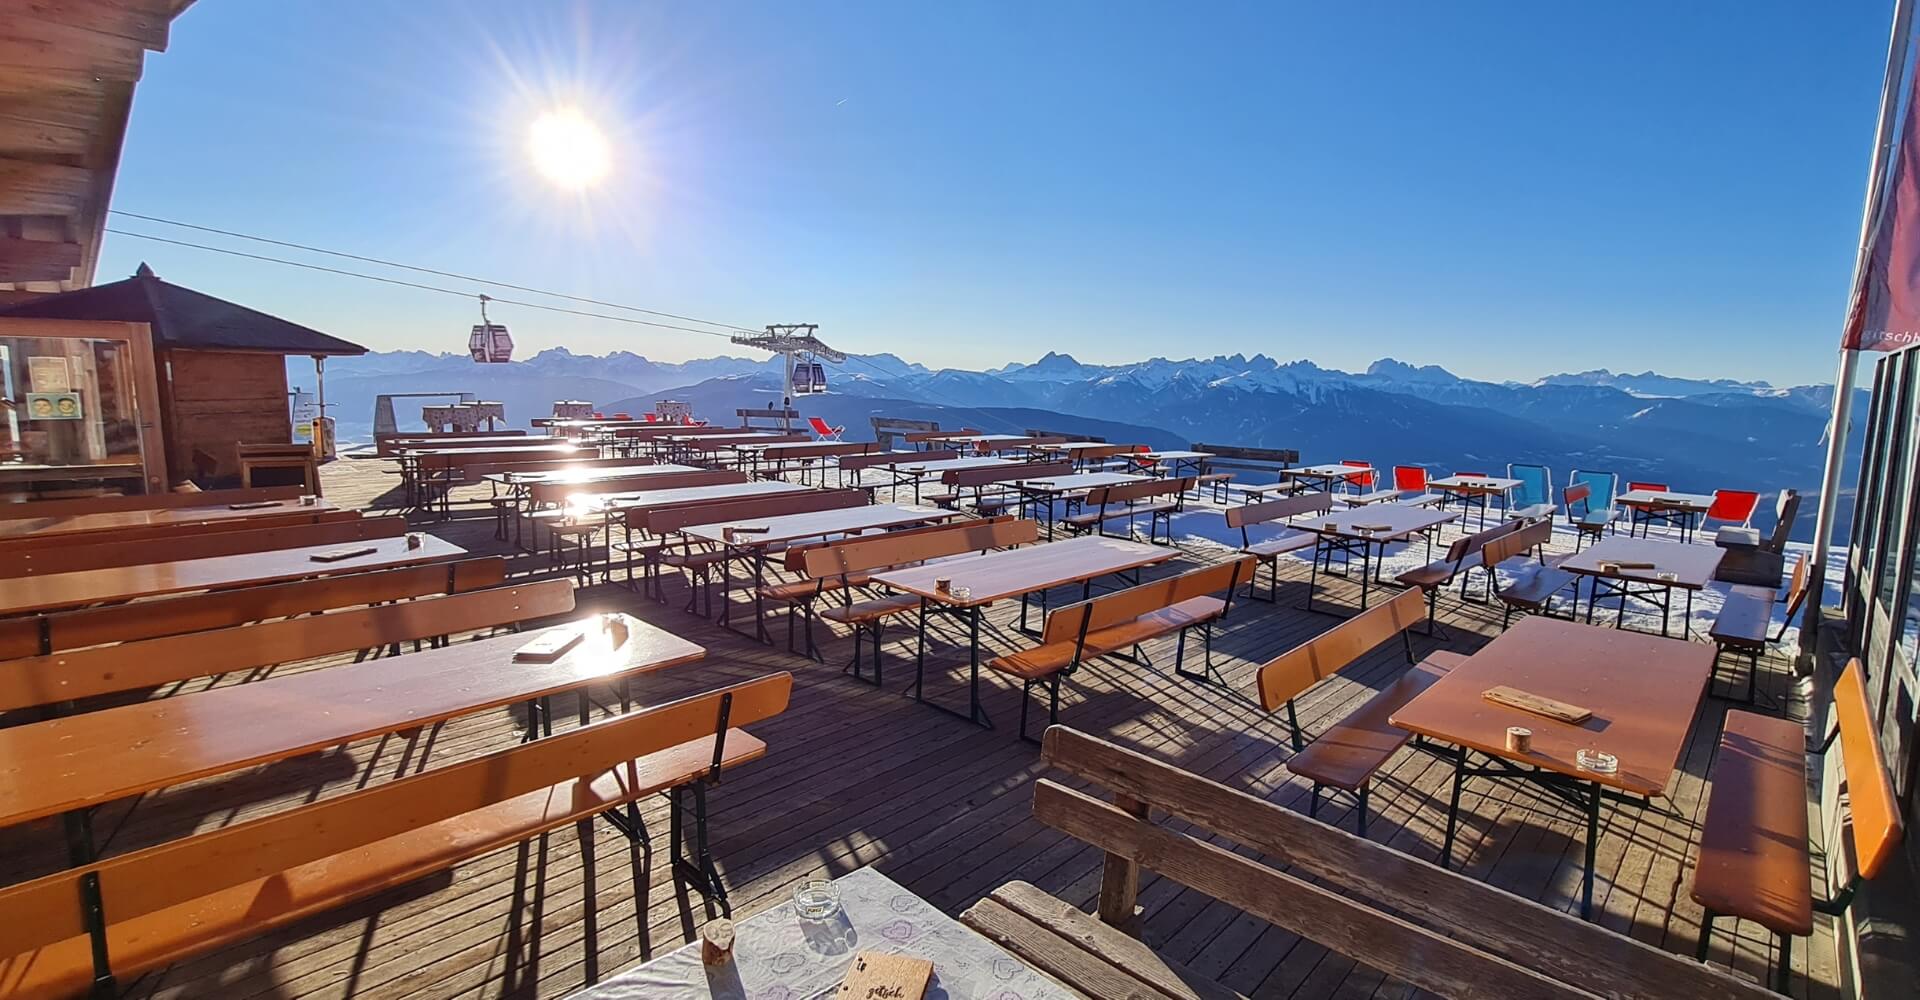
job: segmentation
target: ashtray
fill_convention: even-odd
[[[1612,774],[1617,772],[1618,762],[1614,755],[1597,749],[1583,748],[1576,751],[1576,763],[1580,769],[1599,774]]]

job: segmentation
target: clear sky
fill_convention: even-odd
[[[1245,351],[1351,369],[1385,355],[1496,379],[1598,367],[1803,382],[1830,379],[1858,222],[1892,2],[1393,2],[1369,4],[577,2],[537,0],[200,0],[176,22],[170,51],[151,57],[136,100],[114,207],[734,323],[813,322],[843,351],[892,351],[930,365],[986,367],[1059,350],[1096,363]],[[463,350],[473,302],[110,235],[98,279],[113,280],[147,259],[161,275],[383,349]],[[670,361],[717,353],[721,339],[497,306],[522,349],[627,350]],[[612,169],[586,193],[563,191],[532,170],[527,133],[541,111],[574,104],[610,133]],[[210,238],[118,216],[113,227],[203,241]]]

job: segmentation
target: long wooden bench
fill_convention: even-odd
[[[484,441],[506,437],[528,437],[528,431],[515,429],[498,429],[466,432],[402,432],[375,434],[375,455],[382,458],[395,456],[402,449],[412,447],[427,447],[444,448],[460,446],[461,442],[471,440]]]
[[[1437,601],[1439,593],[1456,580],[1461,583],[1461,594],[1464,599],[1471,570],[1480,564],[1473,561],[1488,542],[1517,530],[1523,526],[1523,522],[1509,520],[1471,535],[1464,535],[1451,542],[1442,558],[1396,575],[1396,582],[1403,586],[1417,588],[1425,595],[1427,610],[1427,635],[1443,637],[1446,633],[1437,620]],[[1492,593],[1493,579],[1492,574],[1484,574],[1487,578],[1488,594]]]
[[[205,491],[196,490],[156,494],[90,497],[72,499],[40,500],[0,503],[0,519],[49,517],[142,510],[155,510],[297,499],[305,490],[296,485]]]
[[[1241,553],[1254,557],[1267,565],[1270,579],[1268,597],[1262,598],[1257,595],[1254,576],[1249,576],[1247,598],[1272,602],[1277,600],[1277,568],[1279,555],[1315,547],[1319,536],[1313,532],[1292,531],[1256,543],[1251,540],[1249,528],[1254,525],[1289,521],[1301,515],[1324,515],[1332,510],[1332,495],[1317,493],[1252,503],[1226,508],[1223,513],[1227,527],[1240,529],[1242,537]]]
[[[1212,489],[1215,502],[1226,503],[1228,489],[1235,477],[1235,473],[1219,471],[1229,469],[1275,476],[1276,482],[1239,487],[1248,499],[1296,492],[1299,486],[1280,474],[1299,462],[1299,452],[1293,449],[1272,449],[1201,443],[1195,442],[1190,450],[1213,455],[1206,463],[1206,473],[1200,477],[1200,487]]]
[[[877,537],[848,540],[807,549],[802,556],[806,579],[791,596],[804,602],[811,654],[812,599],[835,591],[843,596],[843,604],[820,611],[821,619],[851,627],[854,631],[854,651],[847,668],[857,680],[866,681],[861,673],[860,652],[863,634],[871,633],[873,644],[873,685],[880,685],[882,629],[886,618],[916,610],[921,601],[911,594],[889,594],[856,600],[854,590],[866,584],[871,574],[881,570],[915,565],[949,557],[1015,547],[1037,541],[1039,530],[1036,522],[1000,516],[992,519],[934,525],[891,532]],[[811,596],[804,587],[811,584]]]
[[[1738,590],[1728,593],[1709,631],[1709,635],[1716,645],[1715,673],[1719,671],[1720,657],[1730,652],[1748,659],[1746,703],[1754,703],[1760,657],[1770,644],[1779,641],[1792,624],[1810,589],[1808,558],[1803,555],[1795,562],[1786,592],[1781,598],[1785,604],[1779,629],[1769,636],[1776,596],[1771,590],[1760,593],[1744,593]]]
[[[770,478],[778,478],[789,472],[799,471],[802,483],[809,483],[811,470],[816,463],[824,464],[825,460],[830,458],[842,460],[869,455],[880,449],[876,442],[820,442],[804,441],[795,443],[778,445],[759,452],[759,460],[768,464],[766,468],[756,467],[754,471]],[[821,476],[824,482],[824,468]]]
[[[1423,618],[1424,602],[1419,590],[1409,589],[1261,665],[1256,675],[1261,707],[1272,713],[1284,708],[1294,754],[1287,762],[1289,770],[1312,781],[1308,815],[1316,815],[1321,791],[1326,786],[1351,794],[1357,799],[1357,829],[1365,837],[1370,780],[1409,739],[1409,733],[1388,724],[1388,717],[1465,658],[1454,653],[1436,652],[1416,662],[1409,628]],[[1364,654],[1398,635],[1410,668],[1363,704],[1303,747],[1303,736],[1294,700],[1324,679],[1351,667]]]
[[[723,771],[766,756],[766,744],[742,729],[786,710],[792,675],[781,673],[644,710],[448,766],[0,889],[0,970],[0,998],[111,994],[117,980],[215,949],[551,831],[603,815],[636,841],[643,836],[636,802],[654,793],[668,794],[671,822],[671,862],[676,885],[686,882],[731,915],[723,884],[709,854],[706,789]]]
[[[401,537],[408,529],[404,517],[393,517],[355,518],[320,523],[202,533],[186,532],[151,538],[16,550],[0,548],[0,578],[26,577],[93,570],[320,545],[333,545]]]
[[[163,538],[205,535],[229,532],[291,527],[359,520],[364,515],[358,510],[321,509],[289,507],[283,511],[257,513],[253,516],[122,526],[107,531],[78,534],[56,531],[10,536],[0,540],[0,552],[24,552],[98,543],[109,537],[116,544]]]
[[[1105,537],[1107,522],[1126,518],[1130,536],[1134,518],[1143,514],[1149,517],[1149,543],[1156,543],[1159,526],[1164,523],[1167,529],[1167,544],[1173,544],[1171,517],[1181,509],[1181,498],[1196,485],[1195,476],[1176,479],[1160,479],[1098,487],[1089,490],[1078,511],[1063,518],[1070,530],[1083,531],[1092,530]]]
[[[1728,711],[1710,774],[1710,795],[1702,822],[1691,898],[1705,910],[1697,958],[1708,960],[1713,923],[1722,916],[1752,920],[1776,934],[1775,989],[1786,994],[1791,972],[1791,937],[1812,934],[1814,912],[1838,917],[1846,912],[1861,884],[1876,877],[1903,838],[1902,807],[1894,792],[1858,659],[1849,662],[1833,686],[1834,735],[1816,752],[1823,755],[1838,741],[1844,775],[1852,851],[1828,850],[1827,855],[1838,862],[1821,869],[1826,899],[1815,901],[1808,827],[1806,730],[1800,722],[1736,710]],[[1827,871],[1840,868],[1844,880],[1836,886]],[[1839,778],[1830,768],[1827,785]]]
[[[506,570],[504,558],[495,556],[211,592],[0,620],[0,659],[14,659],[96,645],[204,631],[320,611],[482,589],[503,583]]]
[[[563,579],[288,618],[284,620],[157,637],[0,662],[0,711],[43,706],[147,688],[194,678],[238,673],[350,651],[398,650],[398,642],[428,640],[437,645],[449,635],[565,614],[574,608],[573,584]]]
[[[557,547],[561,538],[567,537],[589,541],[595,532],[608,527],[608,517],[587,516],[569,505],[570,498],[645,491],[674,489],[747,482],[748,478],[742,473],[730,470],[698,470],[687,472],[657,472],[584,483],[538,483],[528,486],[526,503],[515,523],[515,540],[527,539],[531,551],[540,551],[540,529],[543,525],[549,532],[549,549]]]
[[[1572,604],[1577,605],[1577,576],[1541,559],[1528,575],[1516,581],[1502,583],[1497,569],[1501,564],[1535,550],[1543,552],[1545,544],[1551,539],[1552,523],[1548,520],[1522,522],[1522,527],[1485,542],[1481,549],[1481,563],[1487,574],[1494,596],[1502,605],[1502,628],[1507,627],[1514,611],[1553,616],[1552,598],[1564,591],[1573,595]],[[1569,606],[1566,616],[1570,621],[1574,618],[1576,608]]]
[[[663,566],[687,571],[691,579],[687,611],[693,611],[702,595],[706,598],[706,610],[711,613],[712,572],[737,556],[727,549],[676,535],[682,528],[703,524],[724,523],[869,505],[868,495],[858,489],[821,489],[742,499],[732,499],[629,512],[624,519],[625,541],[613,544],[613,550],[622,553],[630,589],[636,557],[656,599],[665,600],[657,569]]]
[[[897,487],[903,483],[901,476],[893,471],[892,467],[909,463],[917,464],[932,461],[958,459],[961,455],[955,450],[925,451],[895,451],[879,450],[876,443],[876,450],[865,454],[844,456],[837,463],[840,486],[864,489],[871,495],[880,486]],[[886,469],[886,479],[869,481],[864,474],[866,469]]]
[[[942,506],[954,506],[964,499],[964,490],[973,489],[975,510],[984,513],[1017,503],[1012,493],[988,495],[987,487],[1019,480],[1068,475],[1073,471],[1072,464],[1062,461],[1039,461],[965,469],[951,469],[941,472],[941,482],[947,489],[938,493],[927,494],[924,499]]]
[[[1212,659],[1211,626],[1225,616],[1240,582],[1250,576],[1257,564],[1252,557],[1241,557],[1164,579],[1156,580],[1053,610],[1046,617],[1040,645],[992,659],[986,666],[1023,681],[1020,737],[1029,740],[1026,723],[1032,686],[1044,683],[1048,689],[1048,724],[1057,723],[1060,680],[1091,659],[1121,655],[1131,647],[1137,660],[1140,643],[1178,632],[1174,672],[1179,676],[1202,681],[1220,679]],[[1205,667],[1192,673],[1184,669],[1184,654],[1188,630],[1201,627],[1205,651]]]
[[[1089,789],[1084,792],[1047,777],[1036,782],[1033,811],[1038,821],[1105,852],[1093,914],[1020,881],[1001,887],[962,914],[961,920],[1030,965],[1086,996],[1219,1000],[1240,995],[1154,950],[1138,937],[1142,869],[1288,931],[1417,991],[1448,998],[1531,998],[1660,997],[1672,1000],[1762,1000],[1773,995],[1755,984],[1339,829],[1094,736],[1055,726],[1045,736],[1044,762]],[[1154,822],[1159,813],[1180,827]]]

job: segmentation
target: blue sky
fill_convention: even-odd
[[[744,325],[809,321],[844,351],[892,351],[925,364],[984,367],[1061,350],[1095,363],[1244,351],[1350,369],[1387,355],[1494,379],[1598,367],[1803,382],[1828,380],[1847,289],[1890,13],[1890,2],[1171,4],[596,3],[457,0],[202,0],[176,22],[171,50],[151,58],[135,104],[114,207]],[[473,302],[110,235],[99,278],[110,281],[148,259],[160,274],[382,349],[462,350]],[[679,360],[724,349],[721,339],[497,305],[525,353],[553,345]],[[613,137],[613,172],[586,195],[559,190],[531,171],[525,138],[533,116],[555,105],[580,105]],[[113,227],[206,242],[207,237],[116,216]]]

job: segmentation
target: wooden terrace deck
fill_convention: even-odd
[[[906,627],[892,629],[886,688],[876,690],[841,676],[850,640],[823,634],[824,665],[755,642],[679,610],[680,585],[670,582],[668,607],[605,584],[581,591],[582,608],[626,610],[708,647],[707,659],[635,681],[636,701],[657,701],[784,669],[796,676],[791,710],[754,730],[770,747],[768,759],[730,773],[713,794],[713,848],[740,917],[781,901],[799,879],[872,865],[953,915],[1009,879],[1022,879],[1088,908],[1099,883],[1100,854],[1030,818],[1031,782],[1042,772],[1036,747],[1016,739],[1019,687],[994,678],[983,683],[994,732],[930,711],[898,693],[912,677]],[[704,915],[676,899],[663,851],[650,864],[604,822],[526,843],[134,982],[128,995],[154,998],[557,997],[686,941]],[[1173,637],[1147,645],[1153,668],[1103,660],[1062,685],[1063,720],[1234,787],[1304,812],[1308,786],[1287,772],[1284,728],[1251,703],[1254,666],[1338,621],[1295,609],[1306,572],[1282,571],[1281,604],[1237,603],[1214,643],[1231,691],[1172,677]],[[408,740],[378,739],[104,808],[94,824],[113,852],[128,850],[515,744],[521,730],[517,708],[461,719]],[[1399,997],[1408,987],[1166,880],[1148,879],[1141,895],[1145,934],[1165,955],[1254,997]],[[1693,953],[1700,914],[1686,895],[1688,859],[1723,701],[1712,699],[1690,741],[1667,813],[1608,808],[1599,850],[1596,916],[1604,925],[1683,955]],[[1468,783],[1458,857],[1472,876],[1551,906],[1577,910],[1584,822],[1557,800],[1530,788]],[[1404,751],[1374,786],[1372,839],[1430,860],[1438,853],[1450,769],[1427,755]],[[1307,694],[1298,705],[1302,726],[1315,733],[1403,669],[1396,642]],[[0,831],[0,880],[11,882],[58,867],[64,858],[60,825],[52,820]],[[390,460],[342,460],[325,468],[327,498],[344,506],[377,508],[398,503]],[[1417,637],[1416,649],[1472,651],[1498,631],[1499,613],[1449,597],[1440,602],[1451,642]],[[1771,959],[1766,931],[1722,922],[1713,960],[1762,981]],[[1797,943],[1795,995],[1837,996],[1832,924],[1824,920],[1811,948]],[[477,553],[510,551],[493,537],[490,513],[469,504],[448,521],[419,520],[423,528]],[[964,649],[949,636],[931,654],[930,693],[952,705],[964,700]],[[1150,575],[1173,573],[1227,553],[1198,544]],[[1770,658],[1760,687],[1777,698],[1788,694],[1784,659]],[[999,607],[989,646],[1009,649],[1011,607]],[[644,812],[658,846],[667,826],[664,801]],[[1351,827],[1348,799],[1322,806],[1321,818]],[[515,572],[548,575],[545,555],[516,559]],[[571,726],[575,707],[567,697],[554,704],[555,726]],[[607,689],[590,692],[600,711],[619,708]],[[186,684],[185,690],[246,680],[229,677]],[[324,668],[328,660],[273,671]]]

